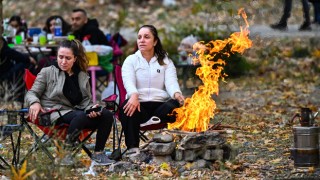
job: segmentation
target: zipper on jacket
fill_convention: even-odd
[[[150,100],[150,94],[151,80],[151,70],[150,61],[148,64],[149,70],[148,83],[148,100]]]

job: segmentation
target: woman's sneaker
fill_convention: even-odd
[[[98,154],[93,154],[92,156],[92,160],[95,161],[96,164],[99,165],[109,165],[115,163],[116,161],[109,159],[107,155],[104,153],[100,153]]]
[[[140,127],[142,127],[154,124],[159,124],[161,122],[160,118],[156,116],[152,116],[147,122],[140,124]]]

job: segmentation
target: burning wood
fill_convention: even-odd
[[[214,112],[216,108],[216,104],[212,97],[213,94],[218,95],[219,91],[218,81],[226,76],[222,72],[226,63],[222,58],[230,56],[230,53],[242,53],[252,45],[252,41],[248,37],[249,34],[247,17],[243,9],[239,9],[238,14],[242,16],[246,24],[245,28],[240,27],[240,32],[233,33],[228,39],[211,41],[209,43],[199,42],[194,44],[193,48],[196,52],[197,56],[193,58],[193,63],[200,63],[201,65],[196,71],[196,76],[197,74],[203,83],[193,95],[185,100],[185,105],[174,110],[177,114],[177,121],[168,125],[168,129],[178,129],[193,132],[207,131],[211,119],[214,117]]]

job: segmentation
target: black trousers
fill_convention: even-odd
[[[95,150],[96,152],[103,151],[107,140],[109,136],[113,123],[113,116],[111,112],[109,110],[103,109],[101,116],[99,116],[95,118],[90,118],[86,115],[84,111],[79,110],[75,110],[68,113],[58,119],[57,124],[61,124],[63,123],[68,124],[70,125],[68,129],[66,143],[73,143],[76,141],[80,134],[83,129],[90,129],[94,130],[97,129],[96,141]]]
[[[125,138],[125,142],[128,149],[136,147],[139,147],[139,138],[140,124],[145,122],[149,120],[152,116],[156,116],[160,118],[161,119],[161,123],[168,122],[175,122],[176,118],[175,114],[172,114],[172,111],[176,108],[180,106],[177,100],[172,99],[166,102],[140,102],[140,112],[136,110],[132,116],[131,117],[127,116],[124,112],[123,107],[128,101],[128,98],[123,104],[123,105],[120,110],[120,119],[124,132]]]
[[[282,17],[280,21],[280,23],[287,23],[289,16],[290,18],[292,7],[292,0],[285,0],[284,2],[283,13]],[[310,23],[310,16],[309,9],[310,9],[308,0],[301,0],[305,22]]]

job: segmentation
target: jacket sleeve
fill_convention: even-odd
[[[180,89],[177,76],[176,69],[173,62],[170,59],[169,62],[165,71],[165,86],[168,93],[171,97],[172,98],[174,99],[174,95],[177,91],[178,92],[182,94],[182,93]]]
[[[36,102],[40,103],[40,99],[44,92],[46,88],[47,82],[47,74],[48,70],[46,69],[42,69],[38,74],[33,85],[31,89],[27,92],[25,100],[27,104],[27,106],[29,106],[34,103]]]
[[[124,85],[125,88],[129,97],[134,93],[138,93],[138,91],[136,85],[136,76],[134,68],[134,64],[136,56],[134,55],[129,55],[131,56],[127,57],[123,64],[122,69],[122,77]]]

